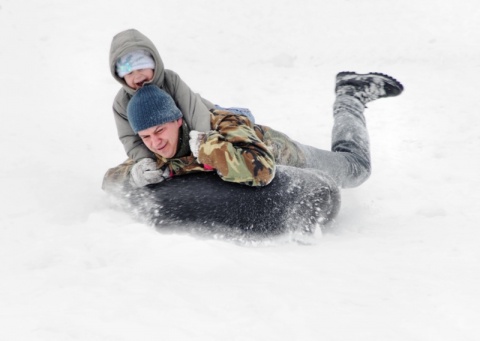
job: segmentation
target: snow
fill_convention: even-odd
[[[0,340],[469,340],[479,340],[480,301],[479,160],[478,78],[480,74],[480,6],[477,0],[412,1],[276,0],[230,2],[224,1],[114,1],[72,0],[0,1],[0,102],[2,119],[0,185]],[[338,71],[385,72],[401,80],[407,90],[399,97],[371,103],[366,114],[372,145],[373,175],[363,186],[342,191],[343,202],[334,233],[317,234],[301,244],[290,236],[253,245],[175,233],[160,233],[119,210],[99,187],[105,170],[126,159],[112,120],[111,103],[119,87],[108,72],[108,51],[113,34],[133,26],[151,38],[157,46],[167,67],[176,71],[196,91],[220,105],[249,107],[259,122],[277,128],[298,141],[329,149],[334,78]]]

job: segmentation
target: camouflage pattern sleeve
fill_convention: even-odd
[[[131,169],[136,162],[132,159],[127,159],[126,161],[119,165],[115,167],[108,170],[104,176],[102,184],[102,189],[109,193],[121,193],[128,185],[129,175]]]
[[[244,184],[252,186],[264,186],[270,183],[275,175],[275,161],[273,153],[262,140],[262,131],[254,127],[247,117],[231,114],[227,112],[217,110],[212,117],[212,130],[207,134],[204,142],[200,144],[198,159],[202,164],[210,166],[214,168],[222,179],[226,181]]]

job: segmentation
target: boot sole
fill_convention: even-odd
[[[390,89],[387,90],[387,92],[390,92],[391,96],[396,96],[403,92],[404,88],[400,82],[394,78],[386,74],[375,72],[371,72],[367,74],[358,74],[354,72],[350,71],[344,71],[337,74],[336,78],[338,83],[339,78],[347,77],[341,81],[345,81],[349,79],[348,75],[353,77],[373,75],[381,77],[384,82]]]

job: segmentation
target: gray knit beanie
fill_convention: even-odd
[[[139,89],[129,102],[127,108],[127,114],[130,125],[135,133],[155,126],[160,125],[177,120],[183,116],[181,112],[177,107],[174,101],[170,95],[155,85],[149,84]]]

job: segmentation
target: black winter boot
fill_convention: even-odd
[[[398,81],[392,77],[381,73],[358,74],[354,72],[345,71],[337,74],[336,79],[336,87],[335,89],[337,96],[344,95],[348,95],[356,97],[365,105],[367,103],[380,98],[397,96],[403,92],[403,85]]]

